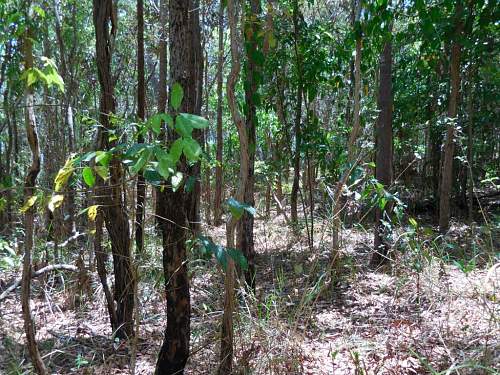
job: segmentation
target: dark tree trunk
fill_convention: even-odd
[[[116,335],[120,338],[129,338],[133,336],[133,331],[134,279],[132,267],[130,249],[130,232],[129,223],[123,199],[122,184],[123,173],[121,163],[116,157],[112,157],[109,165],[110,177],[108,182],[100,181],[98,185],[98,201],[101,206],[112,249],[114,274],[115,279],[114,298],[116,302],[116,316],[117,320]],[[115,142],[109,140],[109,133],[113,127],[108,117],[115,112],[114,90],[111,72],[111,43],[116,31],[116,14],[112,0],[93,0],[93,19],[95,28],[96,44],[96,59],[101,90],[100,105],[100,114],[99,118],[101,126],[99,130],[97,145],[98,150],[109,150],[115,146]]]
[[[144,46],[144,0],[137,0],[137,119],[142,122],[145,120],[145,69]],[[138,173],[136,185],[136,201],[135,224],[135,236],[136,254],[142,257],[144,245],[144,228],[145,196],[146,190],[145,179],[142,172]],[[137,143],[143,143],[145,138],[141,135],[137,139]]]
[[[392,47],[391,42],[386,42],[380,60],[380,78],[378,100],[379,115],[376,125],[376,167],[375,176],[378,182],[384,185],[384,189],[388,189],[392,183],[393,175],[393,151],[392,112],[393,103],[392,86]],[[375,213],[375,220],[374,251],[371,261],[372,266],[377,266],[387,261],[390,245],[387,238],[389,234],[386,227],[383,225],[382,220],[387,220],[386,216],[390,214],[388,205],[382,209],[377,205]]]
[[[165,185],[163,190],[157,190],[156,211],[159,229],[162,235],[163,247],[163,262],[167,307],[167,324],[164,335],[164,340],[157,360],[155,374],[183,374],[189,354],[190,332],[190,301],[189,282],[186,261],[186,241],[189,233],[186,227],[187,221],[193,219],[192,201],[196,199],[195,192],[186,192],[183,188],[173,191],[171,186]],[[197,71],[199,71],[199,45],[199,13],[193,11],[195,3],[191,1],[179,0],[171,0],[169,4],[170,50],[170,84],[179,83],[184,89],[184,98],[179,112],[196,113],[199,85]],[[170,128],[167,132],[167,144],[173,143],[177,136]],[[182,159],[180,169],[184,173],[194,172],[188,170],[186,161]],[[165,82],[160,81],[160,87],[165,86]],[[160,112],[164,103],[159,103]]]
[[[244,194],[244,203],[255,206],[254,193],[254,172],[256,145],[256,129],[258,125],[258,121],[256,112],[258,103],[257,101],[259,85],[258,79],[261,69],[261,64],[256,60],[255,56],[262,53],[259,46],[259,40],[261,6],[259,0],[248,0],[247,13],[245,19],[245,37],[246,55],[245,100],[246,105],[245,120],[245,124],[248,142],[249,162]],[[237,245],[248,261],[248,269],[245,273],[245,281],[251,289],[255,289],[255,255],[253,231],[254,223],[254,217],[246,212],[245,212],[238,223],[238,238]]]
[[[294,127],[295,137],[295,147],[293,161],[293,165],[294,173],[290,200],[291,208],[291,218],[292,224],[296,227],[298,223],[298,214],[297,210],[298,202],[298,195],[300,179],[300,159],[301,137],[301,127],[302,107],[303,93],[302,70],[302,57],[299,51],[300,35],[300,30],[298,1],[294,1],[293,13],[294,35],[294,46],[296,67],[298,76],[296,102]]]
[[[223,176],[222,160],[223,154],[223,136],[222,119],[223,113],[222,109],[223,99],[223,74],[224,52],[224,4],[223,0],[220,0],[218,27],[218,56],[217,79],[217,96],[218,100],[217,105],[216,154],[216,174],[214,206],[214,225],[218,226],[222,224],[222,212],[221,208],[222,204]]]
[[[444,149],[444,157],[442,169],[440,192],[439,217],[439,229],[441,233],[447,232],[449,226],[450,212],[450,196],[452,192],[453,176],[453,164],[455,144],[455,129],[457,118],[457,113],[460,90],[460,65],[461,47],[459,39],[461,35],[464,26],[461,17],[463,10],[462,2],[458,1],[455,10],[455,16],[456,20],[454,38],[451,49],[450,72],[450,89],[448,109],[448,116],[450,121],[447,127],[446,138]]]

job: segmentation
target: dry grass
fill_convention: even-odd
[[[485,262],[466,274],[453,265],[431,255],[427,257],[419,274],[412,268],[409,256],[400,254],[389,269],[374,271],[365,268],[371,242],[371,235],[359,229],[344,230],[340,273],[334,281],[327,272],[330,242],[328,221],[316,220],[314,249],[308,249],[307,241],[296,239],[280,217],[275,215],[272,220],[257,219],[255,233],[258,256],[258,287],[255,296],[240,293],[240,306],[236,320],[236,341],[235,374],[425,374],[453,369],[448,374],[485,374],[500,370],[500,327],[499,322],[500,270]],[[35,285],[33,307],[38,329],[37,335],[44,359],[54,374],[130,374],[128,345],[112,342],[102,293],[97,281],[93,279],[94,295],[83,297],[78,306],[74,306],[75,282],[67,282],[65,289],[53,288],[41,283]],[[192,274],[192,354],[187,367],[187,374],[213,374],[218,364],[218,340],[223,290],[222,275],[215,262],[192,259],[190,267]],[[154,259],[142,269],[140,314],[141,322],[135,374],[152,374],[165,323],[160,262]],[[18,294],[12,294],[0,307],[0,374],[30,374],[29,361],[25,350]],[[223,243],[224,228],[204,228],[212,237]],[[4,275],[1,279],[10,279],[13,275]]]

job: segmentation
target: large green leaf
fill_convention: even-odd
[[[203,129],[208,128],[209,124],[208,120],[200,116],[199,116],[192,114],[184,113],[180,113],[182,114],[179,114],[178,118],[181,118],[188,123],[192,128],[197,129]]]
[[[248,269],[248,264],[247,260],[241,251],[237,249],[231,248],[226,248],[218,244],[214,243],[212,239],[208,237],[204,236],[198,236],[198,243],[201,251],[206,254],[214,255],[217,261],[222,267],[225,271],[227,268],[228,260],[228,256],[232,258],[236,265],[240,267],[244,270]]]
[[[89,187],[93,187],[96,181],[96,178],[93,172],[92,168],[91,168],[87,166],[83,169],[82,174],[84,181]]]
[[[175,163],[178,161],[179,161],[184,145],[184,140],[180,138],[176,139],[172,145],[171,144],[170,150],[169,152],[172,157],[172,158]]]
[[[151,157],[152,155],[152,150],[150,149],[146,149],[142,151],[141,155],[137,161],[132,167],[132,172],[137,173],[144,168],[144,167]]]
[[[245,203],[240,202],[235,199],[231,197],[227,201],[228,206],[231,213],[237,220],[240,219],[244,212],[245,211],[247,211],[250,215],[254,216],[256,212],[255,208]]]
[[[171,99],[171,104],[172,108],[176,111],[179,109],[183,99],[184,94],[182,86],[178,83],[177,82],[172,85]]]
[[[189,161],[197,161],[202,151],[201,147],[200,146],[197,141],[191,138],[187,138],[183,140],[183,151]]]
[[[178,133],[180,135],[184,138],[191,138],[192,134],[193,128],[189,120],[181,116],[177,116],[176,118],[175,125],[175,129]]]

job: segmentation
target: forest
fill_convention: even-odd
[[[453,375],[500,374],[500,5],[493,0],[0,0],[0,374],[156,374],[252,374]]]

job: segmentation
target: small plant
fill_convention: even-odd
[[[75,364],[77,369],[79,369],[86,366],[90,364],[90,362],[86,359],[85,358],[80,352],[75,359]]]

